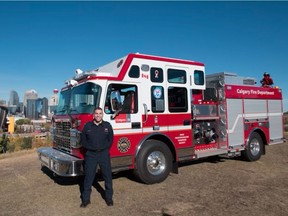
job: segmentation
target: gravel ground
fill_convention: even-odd
[[[103,191],[103,181],[95,182],[91,197],[91,204],[84,209],[80,208],[80,186],[81,178],[67,178],[55,177],[46,169],[41,167],[37,157],[36,150],[10,155],[1,156],[0,163],[0,215],[42,215],[58,216],[89,215],[108,215],[159,216],[163,215],[184,216],[191,216],[195,215],[208,216],[244,215],[255,216],[263,215],[268,216],[274,216],[288,215],[288,147],[287,143],[266,147],[266,155],[262,156],[260,160],[255,162],[245,162],[238,159],[227,159],[214,157],[180,165],[179,174],[172,174],[162,183],[151,185],[141,184],[134,179],[130,172],[122,172],[114,175],[114,207],[107,207],[101,195]]]

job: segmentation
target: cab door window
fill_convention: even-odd
[[[152,112],[157,113],[164,112],[165,108],[164,103],[164,88],[161,86],[152,86],[151,89],[151,98]]]
[[[168,82],[171,83],[176,83],[185,84],[186,82],[186,72],[185,70],[173,69],[168,69],[167,73],[168,75]]]
[[[139,112],[138,111],[138,94],[137,87],[136,85],[116,84],[110,84],[108,87],[107,95],[106,96],[105,103],[104,112],[108,114],[113,114],[116,112],[130,114]]]
[[[194,84],[197,85],[204,85],[204,73],[203,71],[195,70],[194,73]]]
[[[187,112],[188,110],[187,93],[187,89],[182,87],[169,87],[168,90],[168,98],[169,108],[169,112]]]
[[[152,82],[162,83],[163,81],[163,69],[161,68],[152,67],[150,70],[150,77]]]

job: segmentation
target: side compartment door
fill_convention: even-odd
[[[241,99],[227,99],[227,116],[228,122],[227,126],[228,136],[228,140],[229,146],[234,146],[232,147],[244,145],[244,132],[243,113],[243,104]]]
[[[268,112],[269,118],[269,125],[270,123],[269,132],[270,139],[268,143],[269,144],[283,143],[283,135],[284,134],[283,129],[283,125],[282,106],[282,101],[280,100],[268,100],[268,104],[269,114]]]

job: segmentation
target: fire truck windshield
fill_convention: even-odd
[[[84,83],[84,84],[74,87],[69,88],[62,91],[61,91],[59,99],[59,103],[58,105],[56,114],[60,115],[67,114],[82,114],[86,113],[89,114],[93,113],[94,108],[99,105],[98,104],[100,96],[101,88],[99,85],[92,83]]]

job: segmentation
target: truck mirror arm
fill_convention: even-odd
[[[115,111],[115,113],[111,115],[111,120],[113,120],[117,117],[116,116],[120,115],[119,114],[122,110],[123,109],[118,109],[120,110]]]
[[[145,118],[143,123],[146,123],[148,119],[148,112],[150,112],[150,111],[147,106],[147,104],[143,103],[144,111]]]

